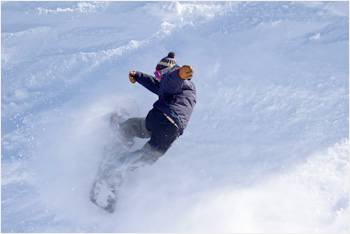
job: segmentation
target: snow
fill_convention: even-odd
[[[1,8],[1,191],[1,232],[284,232],[313,232],[320,233],[349,232],[349,2],[91,2],[19,2],[1,1]],[[129,177],[121,189],[116,212],[111,215],[89,202],[89,191],[102,156],[103,147],[109,139],[109,115],[113,110],[124,108],[133,116],[146,116],[157,97],[139,85],[129,83],[127,74],[132,69],[152,74],[155,64],[170,51],[176,51],[176,61],[181,65],[190,64],[194,69],[198,100],[188,127],[167,153],[154,165],[140,169]],[[136,142],[135,149],[140,147],[146,142],[140,139]]]

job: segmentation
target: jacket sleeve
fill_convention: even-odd
[[[151,76],[141,72],[136,72],[135,79],[136,77],[136,81],[149,90],[154,93],[158,95],[159,87],[159,82],[154,78],[156,77]]]
[[[179,69],[176,69],[171,72],[165,75],[167,76],[163,77],[161,82],[160,83],[159,94],[163,94],[165,96],[173,95],[181,92],[183,88],[184,80],[179,77],[178,73]]]

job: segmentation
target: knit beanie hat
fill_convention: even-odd
[[[168,56],[163,58],[157,65],[156,68],[156,70],[161,70],[168,67],[176,65],[176,63],[175,56],[176,56],[175,52],[169,52]]]

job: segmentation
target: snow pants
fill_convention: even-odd
[[[144,138],[151,138],[141,149],[124,155],[121,160],[125,160],[125,161],[130,163],[135,162],[136,164],[143,163],[148,164],[152,164],[165,154],[167,150],[171,147],[172,143],[180,136],[180,130],[166,118],[164,114],[156,108],[153,108],[148,114],[146,118],[131,118],[127,120],[119,125],[121,132],[127,145],[130,147],[133,145],[134,139],[135,137]]]

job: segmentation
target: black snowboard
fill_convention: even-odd
[[[104,148],[103,157],[98,169],[98,171],[90,191],[90,200],[95,204],[101,208],[111,213],[115,211],[117,201],[118,197],[118,191],[123,181],[124,175],[127,171],[124,164],[119,160],[122,155],[128,152],[129,148],[125,146],[122,140],[118,131],[118,127],[119,123],[125,120],[126,112],[119,115],[117,113],[113,113],[110,119],[111,133],[112,137],[111,138]]]

